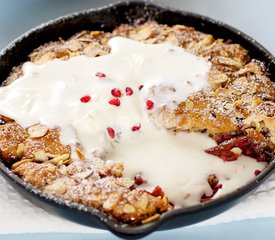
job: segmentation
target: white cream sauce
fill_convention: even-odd
[[[208,175],[215,173],[219,178],[224,187],[218,192],[217,196],[231,191],[246,183],[252,178],[255,169],[262,170],[265,165],[247,157],[241,157],[235,162],[224,162],[217,157],[204,153],[205,149],[216,144],[204,134],[196,133],[181,133],[176,135],[164,129],[157,129],[148,114],[164,106],[172,109],[192,93],[209,86],[207,79],[211,64],[204,59],[189,53],[183,49],[167,43],[163,44],[145,44],[121,37],[114,37],[109,42],[111,54],[94,58],[83,56],[74,57],[66,61],[58,60],[53,60],[41,65],[36,65],[30,62],[24,63],[23,68],[23,76],[8,86],[0,88],[0,113],[15,119],[24,127],[28,127],[37,123],[41,123],[51,127],[59,127],[61,131],[61,139],[63,143],[69,144],[74,148],[78,143],[86,155],[90,157],[95,155],[118,162],[123,162],[125,167],[125,175],[133,178],[138,172],[146,179],[147,184],[141,186],[150,189],[159,184],[174,203],[179,206],[187,206],[198,203],[202,194],[211,195],[212,191],[207,182]],[[111,94],[113,88],[121,90],[120,106],[109,105],[109,101],[114,98]],[[149,98],[155,104],[151,110],[146,110],[146,102]],[[88,95],[92,98],[87,104],[80,101],[82,97]],[[115,137],[111,139],[106,128],[112,128],[115,132]],[[134,91],[130,97],[125,94],[126,87],[130,87]],[[105,73],[106,77],[102,78],[95,75],[99,72]],[[140,125],[140,129],[132,132],[132,127]]]

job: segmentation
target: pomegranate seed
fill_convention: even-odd
[[[126,93],[127,96],[131,96],[133,94],[133,90],[129,87],[128,87],[125,89]]]
[[[146,108],[147,110],[151,110],[152,109],[154,105],[153,101],[149,100],[147,100],[146,103]]]
[[[111,94],[115,97],[121,97],[121,91],[118,89],[115,88],[111,90]]]
[[[145,86],[141,85],[139,86],[139,90],[143,90],[141,89]]]
[[[132,127],[132,131],[137,131],[141,128],[141,124],[139,123],[140,124]]]
[[[109,104],[116,106],[120,106],[120,100],[117,98],[113,98],[115,99],[111,99],[109,102]]]
[[[161,187],[160,186],[156,186],[152,192],[151,194],[156,197],[160,196],[163,197],[164,197],[165,194],[164,193]]]
[[[256,176],[260,174],[262,172],[260,170],[256,169],[254,172],[255,177]]]
[[[86,103],[90,101],[91,100],[91,96],[87,95],[86,95],[82,97],[81,96],[80,100],[82,103]]]
[[[140,185],[144,183],[145,182],[141,175],[137,174],[135,177],[135,184]]]
[[[111,138],[113,139],[115,136],[115,132],[113,128],[109,127],[108,126],[107,130],[110,137]]]
[[[100,78],[105,78],[106,76],[107,75],[101,72],[97,72],[95,75]]]

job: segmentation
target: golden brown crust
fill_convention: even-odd
[[[20,165],[12,171],[21,177],[27,182],[40,189],[42,189],[47,185],[51,184],[54,180],[61,176],[61,175],[57,167],[51,164],[38,164],[34,162],[27,162]]]
[[[93,160],[76,160],[67,167],[64,166],[60,169],[52,164],[48,163],[44,164],[40,164],[33,162],[24,163],[15,168],[13,172],[22,177],[25,181],[50,194],[63,197],[64,199],[86,205],[86,206],[99,208],[106,213],[112,215],[116,218],[126,223],[136,224],[157,214],[166,211],[171,207],[166,196],[154,196],[143,190],[137,190],[133,189],[134,181],[127,178],[121,178],[112,174],[112,169],[117,166],[108,167],[101,159],[95,159]]]
[[[13,122],[0,126],[0,146],[1,160],[6,163],[9,164],[15,162],[15,161],[20,159],[21,156],[18,156],[17,149],[19,144],[23,142],[24,142],[27,137],[27,133],[26,132],[22,127],[17,124]]]

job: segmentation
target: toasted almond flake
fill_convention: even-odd
[[[86,158],[84,153],[82,152],[77,148],[76,147],[76,151],[75,149],[77,155],[80,160],[84,160]]]
[[[63,165],[63,160],[59,161],[56,165],[57,167],[61,167],[59,166]]]
[[[146,210],[146,209],[148,205],[148,198],[146,193],[143,193],[138,199],[135,203],[134,205],[139,209]]]
[[[121,195],[120,193],[112,193],[109,197],[103,204],[103,210],[108,211],[110,211],[115,208],[120,199]]]
[[[162,200],[163,204],[163,206],[160,210],[160,212],[164,212],[168,210],[173,208],[173,206],[169,204],[168,197],[164,197]]]
[[[189,99],[185,102],[186,110],[192,110],[194,107],[194,103],[190,100]]]
[[[111,172],[112,174],[117,177],[122,177],[124,169],[124,167],[122,163],[119,163],[115,164],[113,167],[112,165]]]
[[[21,165],[22,164],[29,162],[32,162],[34,160],[32,159],[25,159],[20,161],[19,161],[13,164],[11,168],[14,169]]]
[[[49,162],[56,165],[59,161],[64,161],[68,159],[69,159],[70,155],[71,154],[63,154],[50,160]]]
[[[119,178],[116,180],[116,184],[123,187],[128,188],[129,188],[134,185],[134,181],[128,178]]]
[[[126,203],[123,208],[123,212],[126,213],[135,213],[136,210],[134,206],[130,204]]]
[[[18,146],[16,152],[17,156],[21,158],[23,156],[24,150],[25,147],[23,143],[22,143],[18,144]]]
[[[273,137],[271,137],[270,140],[274,145],[275,143],[275,136]]]
[[[244,103],[240,100],[237,100],[234,102],[234,106],[240,106]]]
[[[152,28],[148,26],[149,27],[144,27],[142,28],[137,32],[132,35],[133,39],[138,40],[145,40],[152,36],[153,32]]]
[[[36,125],[29,127],[27,131],[31,138],[37,138],[42,137],[46,135],[48,131],[48,128],[45,126],[41,124],[36,124]]]
[[[224,108],[227,110],[229,110],[233,108],[233,104],[228,103],[226,104],[225,104]]]
[[[160,217],[160,214],[156,213],[156,214],[144,220],[142,220],[142,224],[146,224],[154,221]]]
[[[37,64],[42,64],[48,62],[48,61],[53,59],[54,58],[53,53],[49,52],[45,53],[47,54],[42,55],[39,59],[34,62]]]
[[[45,153],[47,157],[51,159],[52,158],[58,157],[60,155],[50,153],[46,152],[48,153]]]
[[[48,159],[48,158],[44,150],[39,150],[35,152],[34,153],[34,157],[35,161],[42,162],[47,161]]]
[[[59,171],[62,175],[66,175],[67,171],[67,167],[64,165],[65,163],[61,166],[60,165]]]
[[[67,187],[65,183],[60,181],[57,181],[49,185],[44,188],[44,191],[50,194],[58,195],[62,195],[67,192]]]
[[[48,166],[46,170],[49,172],[54,173],[55,173],[56,169],[55,166],[51,165],[53,166]],[[46,161],[45,163],[47,163]]]
[[[242,150],[238,147],[235,147],[231,149],[231,152],[236,153],[234,154],[241,155],[242,154]]]
[[[64,161],[63,162],[64,165],[68,165],[72,163],[74,161],[70,158]]]

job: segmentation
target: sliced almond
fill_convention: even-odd
[[[45,192],[56,195],[62,195],[67,192],[67,187],[65,183],[60,181],[57,181],[51,184],[46,186],[44,189]]]
[[[123,212],[126,213],[135,213],[136,210],[134,206],[130,204],[126,203],[123,208]]]
[[[148,38],[153,36],[153,29],[150,27],[143,27],[145,28],[141,28],[138,32],[134,33],[131,37],[136,40],[144,40],[148,39]]]
[[[230,103],[226,103],[224,107],[225,109],[229,110],[233,108],[234,106],[234,105]]]
[[[142,220],[142,224],[146,224],[154,221],[160,217],[160,214],[156,213],[156,214],[144,220]]]
[[[31,138],[37,138],[42,137],[46,135],[48,131],[48,128],[45,126],[41,124],[36,124],[36,125],[29,127],[27,131]]]
[[[68,165],[72,163],[74,161],[70,158],[64,161],[63,162],[64,165]]]
[[[34,151],[34,155],[35,161],[42,162],[47,161],[48,159],[48,158],[44,150],[39,150],[35,152]]]
[[[124,167],[122,163],[118,163],[116,164],[112,167],[111,172],[114,176],[118,177],[122,177],[124,169]]]
[[[187,99],[189,100],[186,100],[185,105],[186,110],[193,110],[194,106],[194,104],[191,100]]]
[[[59,161],[56,165],[58,167],[59,167],[63,164],[63,160]]]
[[[77,154],[79,159],[82,160],[84,160],[86,158],[84,153],[82,153],[77,147],[75,150]]]
[[[18,144],[18,146],[16,152],[17,156],[21,158],[23,156],[25,147],[23,143],[22,143]]]
[[[116,184],[122,187],[129,188],[134,185],[134,181],[128,178],[117,178],[116,180]]]
[[[117,204],[121,196],[121,194],[119,193],[112,193],[106,201],[104,202],[103,206],[103,210],[107,211],[111,211]]]
[[[50,153],[46,152],[48,153],[45,153],[47,157],[51,159],[59,156],[60,155]]]
[[[139,209],[143,210],[147,210],[146,209],[148,205],[148,198],[146,193],[143,193],[138,199],[135,203],[134,205]]]
[[[42,64],[48,62],[48,61],[53,59],[53,53],[49,52],[48,52],[43,55],[39,57],[41,58],[36,59],[35,62],[37,64]]]
[[[70,155],[71,154],[63,154],[50,160],[49,162],[55,165],[60,161],[64,161],[68,159],[69,159]]]
[[[25,159],[20,161],[19,161],[13,164],[11,168],[14,169],[21,165],[22,164],[29,162],[32,162],[34,160],[32,159]]]
[[[242,100],[237,100],[234,102],[234,106],[241,106],[243,104]]]

